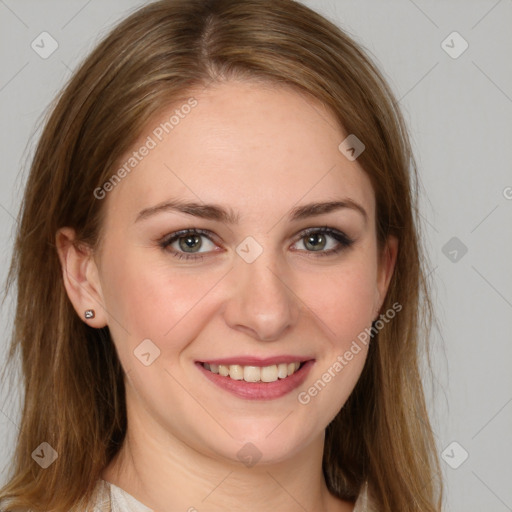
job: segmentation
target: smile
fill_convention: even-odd
[[[245,362],[237,358],[231,358],[227,360],[207,361],[196,361],[195,365],[205,378],[218,388],[245,400],[270,400],[284,397],[303,384],[315,362],[314,358],[300,361],[289,357],[280,357],[269,360],[258,360],[254,358],[245,358]]]
[[[294,362],[290,363],[284,363],[261,367],[257,366],[233,364],[229,365],[202,363],[203,367],[213,373],[224,377],[228,377],[234,380],[243,380],[247,382],[264,382],[268,383],[277,381],[279,379],[285,379],[293,374],[300,369],[302,362]]]

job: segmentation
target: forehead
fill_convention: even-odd
[[[365,205],[369,214],[374,215],[374,196],[369,178],[356,161],[350,161],[339,151],[338,146],[347,136],[333,115],[320,102],[289,88],[242,82],[229,82],[191,92],[189,96],[160,112],[149,122],[138,140],[118,165],[131,169],[108,196],[109,205],[128,218],[133,218],[139,210],[166,200],[170,197],[181,197],[191,200],[224,204],[241,213],[239,217],[259,215],[264,211],[274,215],[299,203],[343,197],[349,197]],[[125,164],[131,159],[137,159],[132,168]]]

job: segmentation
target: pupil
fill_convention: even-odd
[[[195,235],[191,235],[183,237],[180,240],[180,248],[186,252],[194,252],[190,250],[192,249],[199,248],[201,247],[201,240],[199,236]]]
[[[314,250],[318,250],[322,248],[325,244],[325,238],[321,233],[318,233],[310,235],[309,234],[306,244],[307,247],[308,245]]]

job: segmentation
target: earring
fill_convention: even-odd
[[[95,311],[93,309],[89,309],[85,311],[84,315],[85,319],[93,319],[95,316]]]

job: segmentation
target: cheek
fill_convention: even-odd
[[[370,324],[373,319],[375,303],[376,277],[375,270],[370,261],[366,261],[363,256],[354,264],[346,265],[326,274],[305,277],[301,286],[302,290],[298,293],[300,297],[308,297],[304,300],[325,325],[327,336],[331,339],[336,340],[336,344],[342,344],[355,336]]]
[[[375,291],[375,274],[371,263],[362,256],[358,264],[348,265],[329,275],[313,278],[309,277],[304,282],[304,292],[308,288],[315,291],[309,294],[310,298],[308,305],[314,314],[313,320],[317,328],[321,328],[323,333],[324,349],[321,357],[307,387],[301,389],[297,399],[303,408],[307,410],[312,421],[319,421],[328,424],[336,415],[349,397],[358,381],[366,361],[370,341],[369,328],[373,319]]]
[[[109,318],[108,322],[114,339],[123,341],[123,349],[134,348],[144,339],[149,338],[163,350],[171,341],[175,349],[175,340],[187,340],[198,325],[199,318],[205,319],[205,314],[198,317],[198,312],[204,312],[204,307],[209,303],[208,296],[215,283],[222,276],[218,272],[202,273],[180,270],[171,272],[165,260],[149,258],[135,251],[122,259],[112,259],[103,265],[103,281],[105,305]]]

